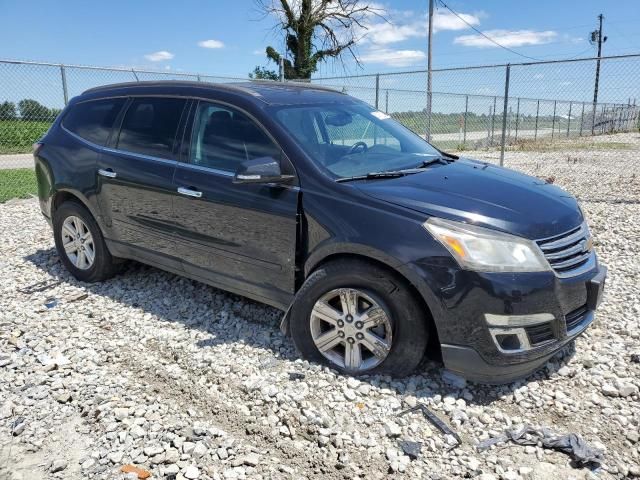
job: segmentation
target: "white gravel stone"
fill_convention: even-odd
[[[190,465],[183,469],[181,473],[183,474],[185,478],[191,480],[198,479],[200,476],[200,472],[198,468],[196,466]]]
[[[384,423],[384,428],[385,432],[388,437],[398,437],[402,434],[402,430],[400,426],[399,425],[392,421],[389,420]]]

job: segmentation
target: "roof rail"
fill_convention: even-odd
[[[256,92],[255,92],[246,86],[248,82],[229,83],[220,83],[193,81],[177,80],[152,80],[150,81],[126,82],[105,85],[93,87],[82,92],[84,94],[120,88],[177,85],[191,86],[205,88],[214,88],[242,92],[256,96]]]
[[[313,90],[326,91],[334,93],[339,93],[343,94],[344,92],[335,88],[322,85],[313,84],[309,82],[300,80],[291,80],[282,82],[280,81],[276,81],[260,79],[250,79],[250,82],[267,86],[272,85],[285,87],[289,87],[294,86],[299,88],[303,88]]]

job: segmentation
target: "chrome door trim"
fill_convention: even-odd
[[[111,170],[102,169],[98,169],[98,174],[101,176],[109,178],[115,178],[117,177],[117,173]]]
[[[227,171],[199,165],[192,164],[190,163],[180,162],[180,167],[184,167],[195,170],[213,173],[223,176],[229,177],[233,177],[234,173]]]
[[[203,194],[202,193],[201,191],[198,191],[187,188],[182,187],[178,187],[177,190],[178,193],[183,195],[192,197],[197,198],[201,198]]]

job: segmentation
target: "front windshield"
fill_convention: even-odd
[[[291,106],[279,108],[276,112],[276,118],[299,142],[307,154],[318,164],[322,166],[338,178],[352,177],[374,172],[392,171],[419,167],[428,159],[440,155],[436,149],[386,114],[361,103]]]

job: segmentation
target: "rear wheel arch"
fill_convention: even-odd
[[[55,243],[59,258],[70,273],[81,281],[94,282],[105,280],[116,274],[119,270],[121,262],[112,256],[106,244],[100,227],[91,211],[76,195],[61,195],[56,198],[60,203],[54,211],[52,208],[52,225]]]
[[[98,214],[94,210],[88,201],[80,193],[69,190],[57,190],[51,198],[50,211],[51,219],[56,211],[65,201],[73,201],[81,205],[86,208],[100,226],[100,219]]]

